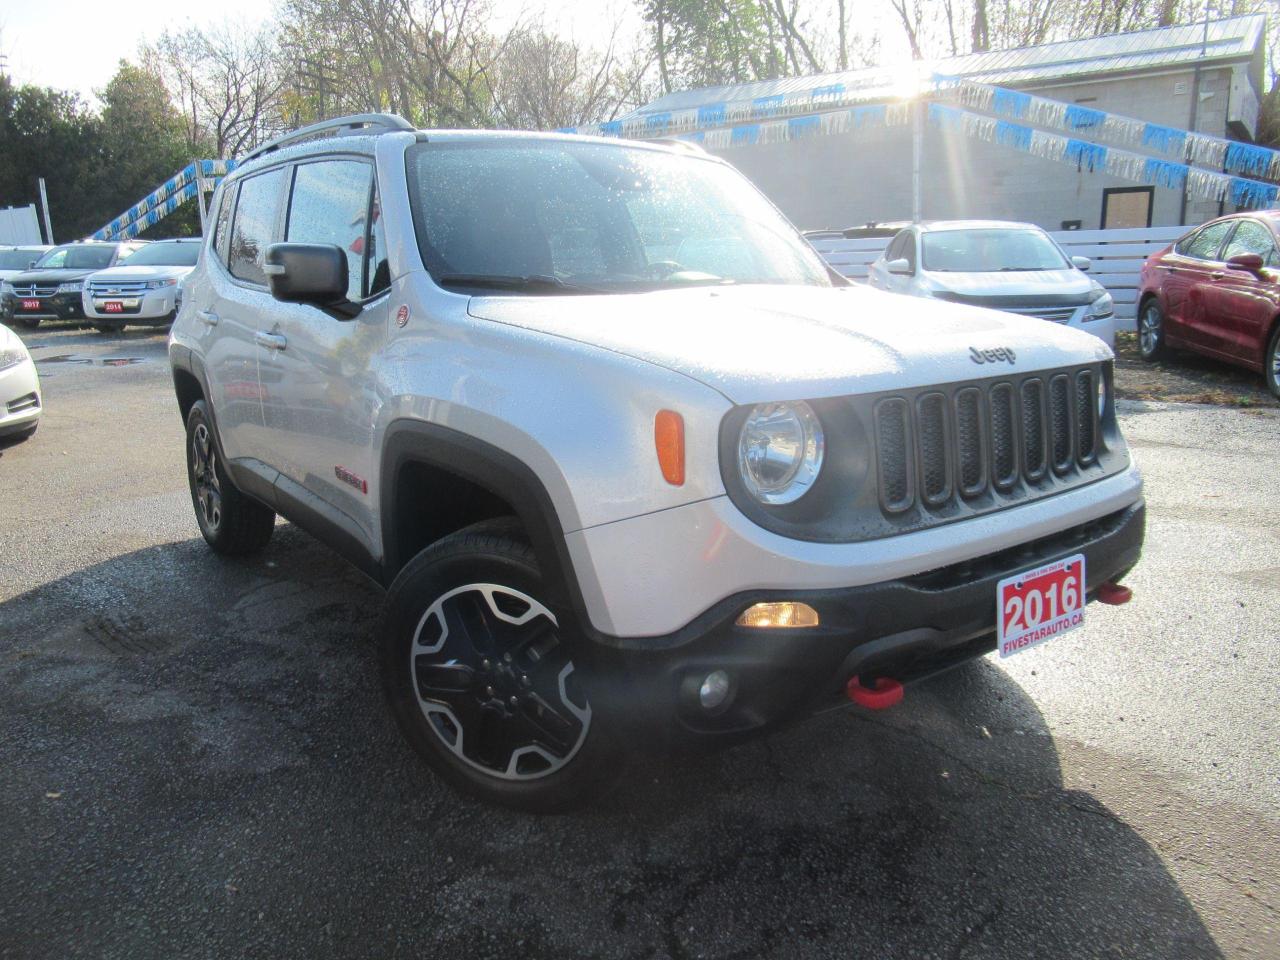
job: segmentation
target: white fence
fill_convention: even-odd
[[[1089,273],[1111,293],[1115,301],[1117,317],[1132,326],[1136,315],[1136,300],[1140,270],[1145,259],[1188,231],[1189,227],[1166,227],[1055,232],[1051,234],[1070,256],[1086,256],[1092,261]],[[856,238],[852,239],[821,237],[810,241],[826,261],[840,273],[854,280],[865,281],[868,275],[868,267],[884,250],[891,238]]]
[[[25,207],[12,207],[0,209],[0,244],[13,245],[38,245],[42,243],[40,229],[35,206],[29,205]]]

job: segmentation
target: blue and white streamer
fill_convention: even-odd
[[[135,236],[175,210],[184,203],[198,196],[198,180],[203,177],[211,190],[223,176],[233,170],[237,163],[233,160],[199,160],[188,165],[148,195],[92,235],[94,240],[125,239]]]
[[[1072,133],[1081,133],[1119,145],[1150,149],[1171,156],[1188,157],[1192,163],[1248,177],[1280,181],[1280,151],[1203,134],[1163,126],[1075,104],[1069,104],[1021,92],[979,83],[962,77],[934,76],[936,94],[972,108],[1015,120],[1025,120],[1035,125]]]
[[[1186,188],[1190,194],[1214,201],[1229,201],[1243,207],[1262,208],[1274,206],[1280,194],[1280,185],[1273,184],[1191,166],[1184,163],[1156,158],[1056,133],[1040,130],[1008,120],[993,118],[952,106],[932,102],[928,111],[929,124],[943,131],[957,133],[1025,152],[1038,157],[1071,165],[1084,172],[1103,173],[1136,182],[1147,182],[1173,189]]]

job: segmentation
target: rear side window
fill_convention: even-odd
[[[1234,223],[1228,220],[1211,224],[1205,227],[1191,238],[1178,252],[1190,257],[1207,260],[1216,260],[1219,249],[1228,232]]]
[[[1262,256],[1264,265],[1276,265],[1276,250],[1271,232],[1262,224],[1252,220],[1241,220],[1222,256],[1223,261],[1237,255],[1253,253]]]
[[[348,264],[348,299],[362,300],[366,287],[364,272],[366,247],[370,247],[367,225],[372,185],[372,167],[367,163],[355,160],[333,159],[297,165],[290,205],[287,232],[288,242],[335,245],[344,251]]]
[[[232,226],[229,256],[229,269],[232,275],[249,282],[266,286],[266,277],[262,267],[262,257],[267,246],[276,241],[279,207],[285,184],[285,168],[278,168],[244,179],[241,183]]]

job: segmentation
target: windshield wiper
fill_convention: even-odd
[[[445,274],[435,278],[440,286],[449,286],[520,290],[541,290],[583,292],[592,293],[600,291],[577,284],[564,281],[557,277],[545,274],[515,275],[473,274]]]
[[[1055,269],[1051,267],[1043,267],[1031,266],[1025,267],[1005,266],[999,268],[998,272],[1040,272]]]

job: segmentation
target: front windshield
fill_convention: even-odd
[[[115,247],[111,245],[70,245],[54,248],[42,257],[35,265],[35,269],[101,269],[109,266]]]
[[[200,244],[192,242],[187,243],[171,242],[155,242],[142,247],[120,262],[120,266],[194,266],[197,261]]]
[[[566,141],[504,141],[422,143],[409,151],[408,172],[418,240],[426,267],[443,286],[505,287],[533,292],[620,292],[697,284],[752,283],[830,285],[824,264],[799,235],[747,180],[725,165],[690,156],[628,146]]]
[[[27,270],[39,256],[39,251],[21,250],[0,251],[0,270]]]
[[[1049,237],[1040,231],[1027,229],[992,228],[986,229],[927,231],[922,235],[923,266],[925,270],[937,272],[983,272],[1060,270],[1071,267],[1069,262]]]

